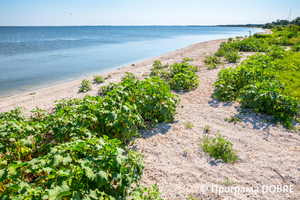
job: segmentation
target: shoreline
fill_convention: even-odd
[[[85,78],[74,80],[70,82],[62,83],[48,87],[30,90],[11,96],[0,98],[0,112],[6,112],[12,110],[15,106],[24,107],[29,111],[37,107],[50,112],[54,106],[54,101],[73,98],[83,98],[86,94],[96,96],[101,86],[107,85],[111,82],[118,83],[125,74],[125,72],[129,72],[135,74],[141,79],[143,78],[143,74],[149,75],[153,64],[155,60],[160,60],[164,64],[168,63],[172,64],[176,62],[182,62],[183,57],[190,57],[196,60],[188,63],[192,65],[199,66],[197,67],[205,66],[204,61],[206,55],[218,48],[221,42],[227,41],[227,37],[226,39],[220,39],[197,43],[188,46],[177,50],[130,65],[99,74],[94,75],[99,75],[106,79],[104,83],[100,84],[93,84],[93,76],[86,77],[85,79],[89,80],[92,85],[92,90],[85,93],[79,93],[78,91],[81,84],[81,80]],[[112,78],[106,78],[110,74]],[[189,54],[195,54],[192,56]]]
[[[0,98],[0,113],[12,110],[15,106],[24,107],[28,110],[24,112],[27,113],[37,107],[51,113],[52,108],[54,108],[54,102],[58,100],[74,98],[83,98],[86,94],[96,96],[101,86],[105,86],[109,84],[109,82],[118,83],[125,74],[126,71],[137,75],[139,79],[143,79],[143,74],[149,75],[151,72],[152,66],[155,60],[160,60],[164,64],[168,63],[172,64],[176,62],[181,62],[184,57],[194,58],[196,60],[188,63],[192,65],[200,67],[205,66],[204,59],[210,52],[214,52],[218,49],[221,42],[226,42],[228,38],[219,39],[196,43],[152,58],[135,63],[131,65],[129,65],[91,76],[63,83],[55,84],[51,86],[47,86],[40,89],[33,89],[9,96]],[[92,90],[85,93],[78,93],[82,79],[86,79],[90,81],[92,85]],[[99,75],[105,78],[110,74],[111,78],[106,79],[105,82],[100,84],[93,84],[93,76]],[[268,29],[264,29],[264,32],[257,32],[260,33],[267,34],[271,31]]]

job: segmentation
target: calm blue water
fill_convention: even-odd
[[[118,68],[163,54],[181,48],[185,47],[194,43],[217,39],[239,36],[249,35],[250,30],[252,34],[263,31],[261,29],[229,27],[203,27],[181,26],[84,26],[80,27],[0,27],[0,97],[5,97],[10,95],[41,88],[73,80],[82,78]]]

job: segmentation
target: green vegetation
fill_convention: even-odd
[[[126,75],[120,79],[123,81],[123,82],[130,79],[135,80],[139,79],[138,78],[137,76],[131,73],[127,72],[126,73],[125,71]]]
[[[150,125],[155,125],[160,122],[172,122],[180,99],[175,95],[171,93],[171,89],[164,79],[157,77],[152,77],[143,81],[135,80],[131,73],[126,75],[119,84],[111,84],[103,89],[103,97],[99,96],[94,97],[87,95],[82,99],[73,99],[57,101],[52,114],[38,108],[34,109],[30,118],[26,118],[19,107],[9,112],[0,113],[0,178],[1,182],[0,189],[0,199],[7,199],[17,198],[22,199],[26,196],[31,196],[37,199],[46,198],[52,199],[63,198],[67,199],[88,197],[96,199],[121,199],[127,196],[134,197],[141,197],[145,199],[160,199],[156,185],[151,188],[146,188],[137,184],[141,177],[143,171],[142,156],[127,149],[125,154],[123,145],[138,135],[137,129]]]
[[[23,199],[29,196],[36,199],[80,198],[81,197],[87,197],[95,199],[109,199],[107,198],[119,199],[130,194],[131,183],[136,183],[141,177],[143,171],[142,156],[134,152],[127,149],[128,153],[125,157],[123,149],[117,147],[120,143],[117,139],[110,140],[99,138],[101,139],[76,140],[73,142],[61,144],[55,147],[45,156],[33,159],[27,162],[12,163],[5,169],[0,170],[1,180],[6,184],[0,199],[8,199],[12,198]]]
[[[199,70],[198,67],[192,66],[187,63],[175,63],[171,66],[168,64],[162,66],[161,62],[157,60],[153,63],[152,76],[160,76],[160,77],[165,79],[165,80],[171,87],[171,89],[173,89],[177,91],[189,91],[198,87],[199,83],[198,76],[194,73]]]
[[[223,120],[230,122],[234,122],[235,125],[237,122],[242,122],[242,120],[241,119],[237,117],[231,116],[230,118],[226,118]]]
[[[203,129],[205,133],[210,133],[211,131],[211,126],[209,125],[205,125],[205,127]]]
[[[220,184],[223,184],[228,187],[228,186],[236,184],[234,183],[236,182],[231,182],[227,176],[223,182],[220,182]]]
[[[189,122],[185,123],[183,123],[186,128],[191,129],[195,126],[193,125]]]
[[[273,33],[268,35],[258,34],[254,34],[254,36],[239,42],[226,43],[222,43],[217,53],[219,55],[224,53],[225,57],[227,52],[247,51],[254,52],[265,52],[265,54],[254,54],[244,61],[237,68],[222,69],[219,73],[219,78],[214,84],[217,89],[215,96],[221,98],[222,101],[235,100],[240,101],[243,107],[248,108],[252,108],[258,113],[265,113],[274,116],[275,120],[280,120],[287,128],[294,129],[292,122],[298,114],[300,110],[299,100],[300,94],[300,77],[299,73],[300,59],[300,54],[297,50],[297,46],[300,40],[299,27],[295,26],[290,26],[286,28],[276,28],[272,29]],[[294,45],[288,52],[283,46],[287,45]]]
[[[206,56],[206,59],[204,61],[206,64],[208,69],[214,69],[219,68],[217,67],[221,64],[223,64],[223,63],[219,57],[215,55],[216,56]]]
[[[189,91],[193,89],[198,87],[199,83],[198,77],[194,72],[190,71],[189,72],[183,73],[179,73],[174,76],[170,81],[169,83],[172,89],[174,89],[177,91],[183,90],[184,91]]]
[[[197,199],[191,196],[186,196],[185,198],[189,200],[200,200],[198,199]]]
[[[226,163],[234,162],[232,163],[238,162],[237,151],[232,148],[233,145],[227,140],[223,138],[222,137],[219,133],[216,137],[205,135],[201,138],[200,137],[199,145],[202,149],[204,152],[209,153],[209,155],[217,159],[221,159]]]
[[[235,63],[239,61],[241,57],[237,51],[230,51],[226,53],[225,53],[224,57],[226,61],[233,63]]]
[[[94,76],[94,82],[97,83],[101,83],[105,82],[105,81],[102,76]]]
[[[190,61],[194,61],[196,59],[186,57],[182,59],[184,60],[183,61],[187,62]]]
[[[81,86],[79,90],[79,92],[86,92],[92,90],[92,88],[91,84],[89,80],[83,79],[85,80],[82,80]]]

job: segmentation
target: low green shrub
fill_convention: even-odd
[[[221,60],[222,59],[216,56],[206,56],[206,59],[204,61],[207,65],[212,64],[217,64],[217,65],[222,63]]]
[[[235,125],[237,122],[242,122],[241,118],[232,116],[230,118],[226,118],[223,120],[230,122],[234,122]]]
[[[94,77],[94,82],[97,83],[101,83],[105,82],[105,81],[102,76],[94,76],[93,79]]]
[[[92,88],[91,84],[89,80],[83,79],[85,80],[82,80],[81,86],[79,90],[79,92],[86,92],[92,90]]]
[[[118,84],[116,88],[106,93],[107,98],[115,99],[121,103],[127,101],[134,105],[138,111],[142,119],[145,121],[151,122],[154,126],[159,122],[173,122],[175,113],[176,113],[176,108],[180,100],[178,96],[171,93],[171,89],[169,84],[163,79],[156,76],[156,77],[147,78],[143,81],[135,80],[137,81],[126,80]]]
[[[123,81],[128,80],[130,79],[131,80],[136,80],[139,78],[137,76],[132,73],[126,72],[126,75],[120,79]]]
[[[153,66],[152,64],[153,69],[159,69],[166,68],[170,65],[168,64],[167,64],[163,66],[161,62],[159,60],[155,60]]]
[[[178,74],[181,73],[187,73],[191,71],[191,72],[195,72],[199,71],[199,68],[195,66],[192,66],[187,63],[174,63],[170,68],[170,76],[173,77]]]
[[[233,38],[228,38],[227,44],[228,42],[228,44],[233,42]]]
[[[300,44],[296,45],[295,45],[291,47],[291,50],[295,52],[300,52]]]
[[[278,120],[282,121],[287,128],[293,128],[291,121],[293,118],[297,116],[300,110],[299,100],[294,98],[290,96],[282,95],[281,93],[282,87],[280,83],[276,82],[273,83],[269,82],[257,82],[259,83],[249,85],[244,88],[241,93],[241,102],[243,107],[248,108],[253,108],[257,112],[269,114],[274,116]]]
[[[211,63],[213,64],[209,64],[207,67],[208,70],[215,69],[217,69],[219,65],[215,63]]]
[[[98,92],[100,95],[105,95],[107,92],[112,90],[117,87],[117,84],[115,83],[110,82],[107,86],[101,86],[101,87]]]
[[[0,199],[24,199],[30,196],[33,199],[62,199],[60,198],[75,199],[87,198],[94,199],[121,199],[127,196],[134,195],[138,189],[131,187],[133,183],[137,184],[141,177],[144,168],[141,155],[127,149],[126,155],[124,150],[118,147],[122,143],[116,139],[112,140],[99,138],[101,139],[77,140],[73,142],[62,144],[51,149],[49,153],[43,157],[37,158],[27,162],[12,163],[6,168],[0,170],[0,179],[2,183],[2,190],[0,193]],[[160,195],[156,192],[155,197]]]
[[[229,62],[235,63],[239,61],[241,57],[237,51],[228,51],[230,52],[226,52],[224,56],[225,60]]]
[[[182,59],[184,60],[183,61],[187,62],[188,61],[195,61],[193,60],[195,59],[186,57]]]
[[[179,73],[174,76],[170,81],[169,83],[172,89],[174,89],[177,91],[183,90],[185,91],[189,91],[197,87],[198,87],[199,83],[198,77],[195,73],[190,71],[190,72],[183,73]]]
[[[227,140],[223,138],[222,137],[219,133],[216,137],[205,135],[201,138],[198,145],[201,147],[204,152],[209,153],[209,155],[217,159],[221,159],[226,163],[228,163],[233,162],[233,163],[237,162],[239,158],[238,158],[237,154],[238,152],[231,147],[234,145]]]

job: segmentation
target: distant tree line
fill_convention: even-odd
[[[299,17],[295,18],[295,19],[291,21],[285,20],[281,20],[277,19],[277,21],[273,21],[272,23],[267,23],[262,26],[262,28],[272,28],[276,26],[280,26],[284,27],[288,25],[296,25],[300,26],[300,17]]]
[[[295,18],[295,19],[291,21],[285,20],[281,20],[277,19],[277,20],[270,23],[262,24],[251,24],[235,25],[220,25],[218,26],[229,27],[257,27],[266,28],[270,29],[276,27],[276,26],[280,26],[284,27],[290,25],[296,25],[300,26],[300,17],[299,17]]]

